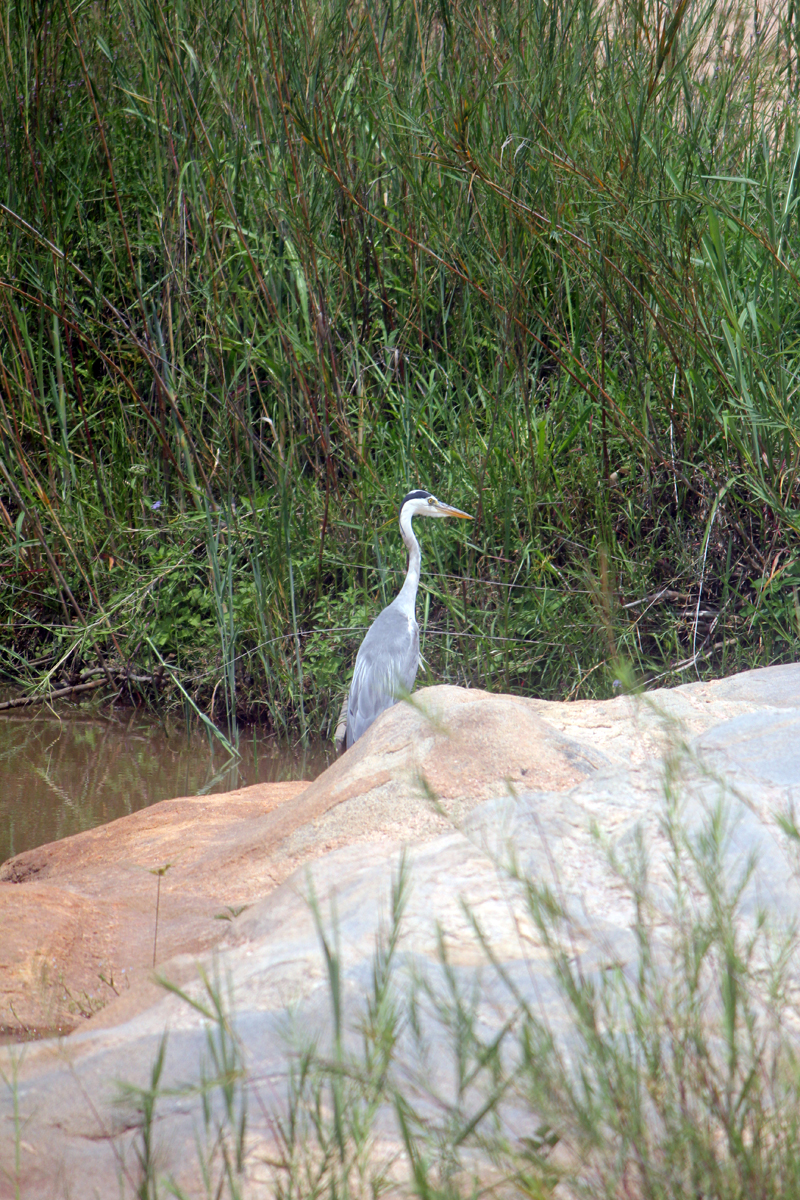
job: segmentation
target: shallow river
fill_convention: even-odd
[[[77,706],[58,713],[26,710],[0,715],[0,862],[19,852],[107,822],[164,799],[185,795],[220,793],[258,782],[315,778],[335,758],[331,743],[315,744],[306,749],[263,737],[245,729],[240,734],[240,758],[230,761],[218,743],[211,748],[206,734],[194,733],[190,740],[180,726],[167,733],[159,722],[126,709],[107,718],[83,714]]]

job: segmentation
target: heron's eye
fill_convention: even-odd
[[[434,505],[436,504],[436,500],[433,496],[429,496],[428,499],[428,504],[430,505]]]

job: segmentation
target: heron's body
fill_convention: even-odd
[[[440,502],[428,492],[420,490],[408,494],[402,502],[400,512],[400,531],[409,554],[408,572],[403,587],[393,602],[381,612],[370,627],[359,649],[348,699],[346,742],[348,748],[368,729],[378,715],[412,690],[420,661],[419,646],[419,631],[415,615],[416,597],[419,583],[421,559],[419,545],[410,523],[415,515],[436,517],[453,516],[470,519],[467,514]]]

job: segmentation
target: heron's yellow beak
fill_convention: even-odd
[[[442,516],[453,517],[470,520],[475,519],[470,515],[452,506],[439,502],[437,506],[437,513]]]

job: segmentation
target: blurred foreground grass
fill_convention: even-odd
[[[666,859],[636,838],[609,858],[616,897],[634,916],[617,943],[568,910],[575,898],[554,881],[528,877],[507,862],[497,864],[509,906],[527,932],[528,970],[505,958],[466,901],[462,903],[476,939],[451,939],[441,927],[439,961],[428,959],[403,924],[414,875],[403,859],[393,881],[391,903],[368,964],[311,896],[331,1004],[327,1018],[285,1013],[286,1069],[265,1073],[251,1003],[239,1022],[231,982],[206,973],[185,991],[164,983],[205,1019],[206,1041],[196,1084],[171,1085],[166,1033],[146,1086],[124,1088],[121,1097],[136,1133],[136,1160],[125,1173],[131,1191],[144,1200],[168,1196],[275,1197],[279,1200],[413,1196],[426,1200],[490,1197],[538,1200],[672,1200],[687,1196],[720,1200],[789,1200],[800,1189],[800,1080],[797,1053],[797,923],[751,903],[760,890],[754,857],[729,852],[739,816],[723,794],[686,814],[681,798],[668,786],[662,814]],[[176,1117],[175,1095],[196,1106],[195,1145],[203,1192],[184,1190],[164,1166],[163,1143]],[[798,827],[783,819],[783,831],[797,847]],[[187,1176],[188,1163],[175,1158],[178,1173]]]

